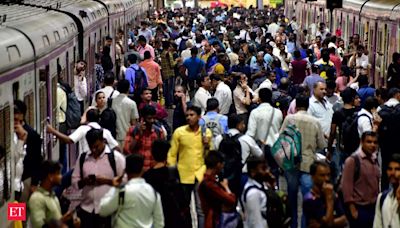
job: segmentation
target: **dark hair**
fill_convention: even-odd
[[[160,139],[153,141],[151,148],[151,152],[153,157],[155,161],[160,162],[166,161],[167,159],[168,152],[170,148],[171,147],[169,142],[165,140],[158,140]]]
[[[266,163],[265,159],[257,157],[249,157],[247,161],[247,165],[248,173],[252,172],[250,171],[254,171],[256,170],[258,165],[261,164],[265,163],[266,165]]]
[[[303,108],[307,110],[309,106],[309,97],[302,94],[301,94],[296,97],[296,107],[299,108]]]
[[[98,109],[97,109],[91,108],[93,109],[89,109],[86,113],[86,120],[89,122],[99,122],[100,117],[100,113]]]
[[[231,114],[228,118],[228,128],[233,129],[231,128],[236,128],[236,126],[240,123],[244,121],[244,119],[240,116],[236,114]]]
[[[143,155],[139,154],[131,154],[127,156],[125,160],[126,163],[125,168],[125,172],[128,174],[140,174],[142,171],[144,163],[144,159]]]
[[[397,153],[393,154],[392,155],[389,160],[388,165],[390,162],[394,162],[400,164],[400,154],[395,154]]]
[[[388,95],[390,98],[394,98],[395,95],[399,93],[400,93],[400,89],[398,88],[391,88],[388,93]]]
[[[215,110],[219,107],[219,102],[216,98],[212,97],[213,98],[209,98],[206,103],[206,111],[210,111]]]
[[[326,83],[327,88],[331,89],[335,89],[336,88],[336,84],[334,80],[327,80]]]
[[[297,51],[294,51],[294,57],[297,59],[301,57],[301,54],[299,50],[295,50]]]
[[[150,105],[145,105],[141,110],[141,117],[153,116],[156,115],[157,111],[156,113],[156,108],[154,106]]]
[[[327,168],[331,168],[330,167],[325,161],[317,161],[319,160],[315,161],[311,164],[310,169],[310,174],[311,176],[315,175],[317,170],[318,166],[322,166]]]
[[[89,146],[89,147],[98,141],[102,141],[104,140],[103,133],[103,129],[99,129],[91,128],[86,134],[86,139]]]
[[[213,74],[211,74],[210,77],[211,80],[222,81],[221,75]]]
[[[100,90],[96,92],[95,95],[95,100],[97,100],[99,95],[102,93],[105,94],[104,91]]]
[[[352,88],[348,87],[346,87],[340,94],[340,95],[342,98],[344,104],[349,104],[354,101],[355,97],[358,95],[356,90]]]
[[[365,140],[367,136],[373,137],[377,137],[377,133],[372,131],[365,131],[367,132],[363,132],[361,137],[361,141],[364,141]]]
[[[207,77],[211,77],[209,75],[205,74],[206,75],[201,75],[199,79],[198,80],[198,85],[201,85],[202,81],[203,83]]]
[[[117,84],[117,90],[121,93],[127,93],[129,91],[130,87],[130,83],[129,81],[125,79],[121,79]]]
[[[58,162],[49,160],[46,160],[42,162],[40,168],[40,180],[42,181],[46,179],[48,175],[53,174],[54,174],[61,171],[61,166]]]
[[[259,98],[260,98],[262,103],[265,103],[266,102],[271,104],[272,100],[272,93],[270,89],[266,88],[263,88],[259,90]]]
[[[191,48],[191,53],[192,57],[193,55],[197,55],[198,54],[198,50],[196,46],[195,46]]]
[[[104,84],[107,85],[113,85],[115,80],[115,77],[113,72],[106,72],[104,75]]]
[[[112,37],[108,35],[106,36],[106,40],[112,40]]]
[[[364,74],[360,74],[357,80],[359,84],[360,87],[366,85],[368,85],[368,76]]]
[[[151,54],[150,51],[145,51],[144,54],[144,59],[150,59],[151,58]]]
[[[201,108],[200,108],[196,106],[192,105],[187,107],[187,111],[192,110],[190,111],[194,111],[197,115],[201,116]]]
[[[388,92],[386,88],[379,88],[375,90],[375,94],[376,98],[378,96],[382,97],[380,98],[386,101],[388,98]]]
[[[374,108],[377,108],[379,106],[379,102],[378,102],[377,98],[370,96],[371,97],[367,97],[364,103],[364,108],[369,111],[370,111]]]
[[[135,54],[132,54],[128,55],[128,61],[132,64],[136,63],[137,61],[137,56]]]
[[[208,155],[205,158],[205,164],[207,168],[214,168],[216,167],[218,163],[223,163],[224,161],[224,157],[222,153],[217,151],[209,151]]]
[[[23,101],[19,100],[14,100],[14,114],[23,114],[23,116],[25,116],[27,111],[27,107],[25,103]]]
[[[138,37],[138,41],[147,42],[146,38],[142,35],[141,35]]]

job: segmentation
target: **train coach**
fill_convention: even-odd
[[[0,227],[6,227],[10,224],[7,220],[6,203],[13,200],[13,173],[15,162],[13,158],[13,103],[15,99],[23,100],[28,106],[26,122],[33,127],[41,136],[43,145],[42,152],[45,158],[58,159],[58,141],[46,133],[46,122],[51,122],[53,126],[57,126],[56,117],[56,93],[58,77],[62,77],[68,84],[73,85],[73,74],[76,60],[83,59],[88,63],[86,75],[88,83],[88,99],[93,94],[95,81],[94,76],[95,54],[100,52],[106,36],[115,37],[119,31],[128,31],[127,23],[133,25],[147,14],[148,7],[148,1],[142,0],[36,0],[14,1],[9,0],[0,4],[0,123]],[[112,47],[112,58],[115,59],[115,52]]]
[[[331,24],[329,9],[326,8],[326,0],[311,1],[299,0],[289,0],[285,2],[285,9],[288,16],[296,16],[301,29],[308,29],[310,25],[314,23],[325,22],[327,26],[331,26],[330,31],[335,31],[340,30],[342,34],[341,37],[347,42],[350,36],[356,34],[360,34],[360,40],[366,47],[369,53],[369,63],[371,64],[370,73],[370,80],[376,87],[387,86],[387,69],[392,60],[392,54],[395,52],[400,52],[400,2],[397,0],[342,0],[344,7],[333,10],[333,20]],[[349,44],[345,43],[346,47]]]

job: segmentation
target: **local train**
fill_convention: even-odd
[[[379,87],[387,85],[387,68],[392,60],[392,54],[395,52],[400,52],[400,2],[396,0],[343,0],[343,8],[333,9],[333,20],[332,24],[330,18],[330,10],[326,8],[326,0],[311,1],[307,2],[304,0],[287,0],[285,3],[285,12],[289,17],[296,16],[298,24],[300,25],[301,30],[306,29],[313,23],[325,22],[328,27],[332,27],[329,31],[335,31],[339,28],[342,32],[341,38],[347,43],[351,35],[360,34],[360,42],[365,45],[369,53],[369,58],[371,77],[370,82]],[[346,47],[349,44],[345,43]]]
[[[92,93],[95,81],[94,76],[95,53],[99,53],[107,35],[111,36],[113,41],[111,57],[115,59],[115,38],[119,30],[128,31],[130,26],[136,23],[148,13],[150,1],[146,0],[31,0],[18,1],[8,0],[0,2],[0,145],[2,149],[0,153],[0,201],[0,228],[9,226],[7,219],[7,202],[13,201],[13,169],[15,163],[13,159],[13,103],[15,99],[23,100],[28,108],[26,118],[26,122],[34,128],[41,136],[43,140],[43,155],[49,159],[58,159],[58,141],[46,133],[46,125],[48,121],[57,127],[56,114],[56,101],[57,77],[60,73],[65,81],[73,85],[73,74],[76,60],[83,59],[88,63],[86,72],[88,84],[88,93]]]

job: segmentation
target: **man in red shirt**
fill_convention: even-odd
[[[207,169],[204,175],[204,179],[199,186],[199,196],[201,201],[201,205],[205,216],[205,222],[204,227],[206,228],[227,227],[223,220],[221,221],[222,208],[226,209],[224,214],[227,215],[232,214],[228,212],[232,212],[233,217],[234,215],[236,200],[236,196],[231,192],[229,188],[227,179],[222,180],[224,181],[219,182],[216,176],[220,174],[224,166],[224,159],[223,155],[219,152],[215,151],[210,151],[206,158],[205,157],[205,162]],[[230,221],[230,225],[232,224],[231,222],[236,222],[236,226],[237,224],[238,220],[236,219]],[[230,227],[237,227],[235,226],[229,226]]]
[[[163,140],[165,137],[163,130],[155,125],[156,113],[156,108],[150,105],[145,105],[141,111],[141,119],[139,123],[130,127],[125,139],[124,150],[124,154],[129,154],[138,153],[144,156],[144,170],[146,171],[153,166],[155,162],[153,157],[151,153],[151,148],[152,142],[159,139]]]
[[[336,74],[339,75],[340,75],[341,69],[342,64],[341,61],[340,57],[336,55],[336,49],[334,47],[330,47],[329,49],[329,53],[330,61],[333,62],[334,65],[336,69]]]
[[[294,60],[290,63],[289,70],[289,76],[293,84],[297,85],[302,84],[307,74],[308,76],[309,74],[309,69],[310,67],[307,61],[303,59],[301,59],[301,55],[300,51],[296,50],[295,52],[294,50]]]

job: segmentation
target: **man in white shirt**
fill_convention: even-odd
[[[100,201],[100,209],[99,214],[102,216],[109,216],[116,212],[115,219],[113,227],[120,228],[135,227],[152,228],[160,228],[164,227],[164,217],[161,202],[161,197],[152,186],[146,183],[142,176],[144,172],[143,166],[144,162],[143,156],[138,154],[133,154],[126,157],[126,165],[125,171],[129,181],[122,187],[117,188],[113,186]]]
[[[381,119],[377,113],[377,109],[379,105],[377,98],[373,97],[368,97],[365,102],[363,107],[358,113],[358,118],[357,122],[358,126],[358,131],[360,138],[363,133],[369,131],[377,132]]]
[[[87,65],[87,63],[83,60],[78,60],[75,67],[74,74],[74,92],[78,101],[79,101],[81,108],[81,114],[83,114],[84,110],[84,101],[87,96],[87,84],[85,72]]]
[[[245,185],[241,198],[241,202],[243,202],[243,210],[245,214],[244,227],[255,228],[260,228],[273,227],[272,226],[267,224],[274,221],[267,221],[267,200],[266,189],[273,186],[269,186],[267,187],[263,184],[269,179],[273,179],[271,174],[268,170],[267,164],[264,159],[256,158],[250,158],[247,163],[248,170],[249,176],[248,180]]]
[[[69,135],[66,135],[54,129],[51,125],[47,125],[47,132],[52,134],[56,136],[61,141],[67,144],[75,144],[79,142],[79,154],[84,152],[88,152],[90,149],[87,142],[85,137],[87,132],[92,129],[102,129],[98,123],[99,119],[99,111],[94,108],[89,108],[84,115],[86,115],[84,119],[86,119],[85,124],[77,128],[74,132]],[[107,143],[111,149],[115,149],[120,150],[118,143],[112,136],[110,131],[106,129],[103,129],[103,136]]]
[[[355,68],[356,70],[356,76],[360,76],[358,75],[360,74],[362,69],[367,71],[369,64],[368,56],[364,54],[364,48],[362,45],[358,45],[357,48],[357,52],[352,55],[349,60],[348,65],[351,68]]]
[[[207,100],[212,97],[209,91],[211,87],[211,81],[209,76],[207,75],[203,75],[199,80],[200,83],[198,83],[200,86],[196,93],[195,94],[192,100],[193,105],[201,108],[202,114],[203,116],[207,107]]]
[[[193,42],[191,40],[187,40],[185,44],[186,44],[186,49],[182,51],[181,56],[183,62],[187,59],[191,57],[191,49],[193,46]]]
[[[326,93],[326,83],[322,82],[316,82],[314,85],[314,93],[310,99],[309,104],[308,113],[316,118],[320,123],[324,134],[326,139],[328,138],[330,131],[331,122],[333,114],[333,112],[332,105],[325,99]]]
[[[384,103],[384,107],[385,106],[392,108],[396,106],[400,103],[400,89],[398,88],[391,88],[388,93],[388,95],[390,98],[389,100]],[[378,112],[382,109],[380,105],[377,109],[377,113]]]
[[[106,99],[106,102],[112,93],[112,98],[114,98],[118,96],[120,94],[119,91],[115,90],[114,86],[115,80],[113,73],[107,73],[106,72],[104,81],[105,87],[96,91],[93,95],[91,106],[96,106],[95,95],[96,94],[100,92],[103,92],[105,96],[105,101]]]
[[[326,39],[327,34],[329,33],[329,29],[327,28],[326,27],[325,23],[321,22],[319,28],[320,29],[316,32],[316,36],[320,36],[322,40],[322,41]]]
[[[376,204],[375,214],[373,227],[376,228],[396,227],[400,227],[400,218],[397,213],[399,206],[399,202],[397,196],[399,189],[400,167],[400,154],[393,154],[388,164],[388,168],[386,170],[387,177],[389,180],[391,187],[379,194],[377,199]]]
[[[259,90],[263,88],[266,88],[272,91],[273,89],[273,84],[275,84],[276,76],[275,72],[274,71],[270,71],[272,72],[269,72],[267,77],[254,92],[254,95],[253,102],[257,102],[259,94]]]
[[[213,88],[215,88],[215,92],[214,96],[219,102],[219,106],[220,114],[226,115],[229,113],[230,107],[232,103],[232,92],[229,86],[225,84],[222,80],[222,76],[213,74],[210,77]]]
[[[272,37],[274,37],[279,28],[279,25],[276,23],[278,22],[278,18],[276,17],[274,18],[272,23],[268,25],[268,33],[270,33]]]
[[[250,113],[248,124],[248,129],[246,134],[261,142],[266,145],[272,146],[278,138],[279,131],[283,120],[283,116],[281,110],[278,109],[271,106],[272,98],[272,91],[266,88],[259,89],[259,99],[260,105]]]
[[[136,103],[127,96],[129,92],[130,84],[128,80],[124,79],[118,82],[117,89],[120,93],[117,97],[113,98],[112,107],[117,117],[116,124],[116,128],[117,136],[116,138],[121,148],[123,148],[124,143],[126,134],[128,131],[129,127],[136,123],[139,118],[139,115]]]
[[[145,37],[147,42],[147,43],[151,41],[153,37],[152,32],[147,26],[148,26],[146,21],[142,21],[141,23],[141,27],[142,27],[139,31],[139,32],[138,36],[142,36],[141,35]]]

